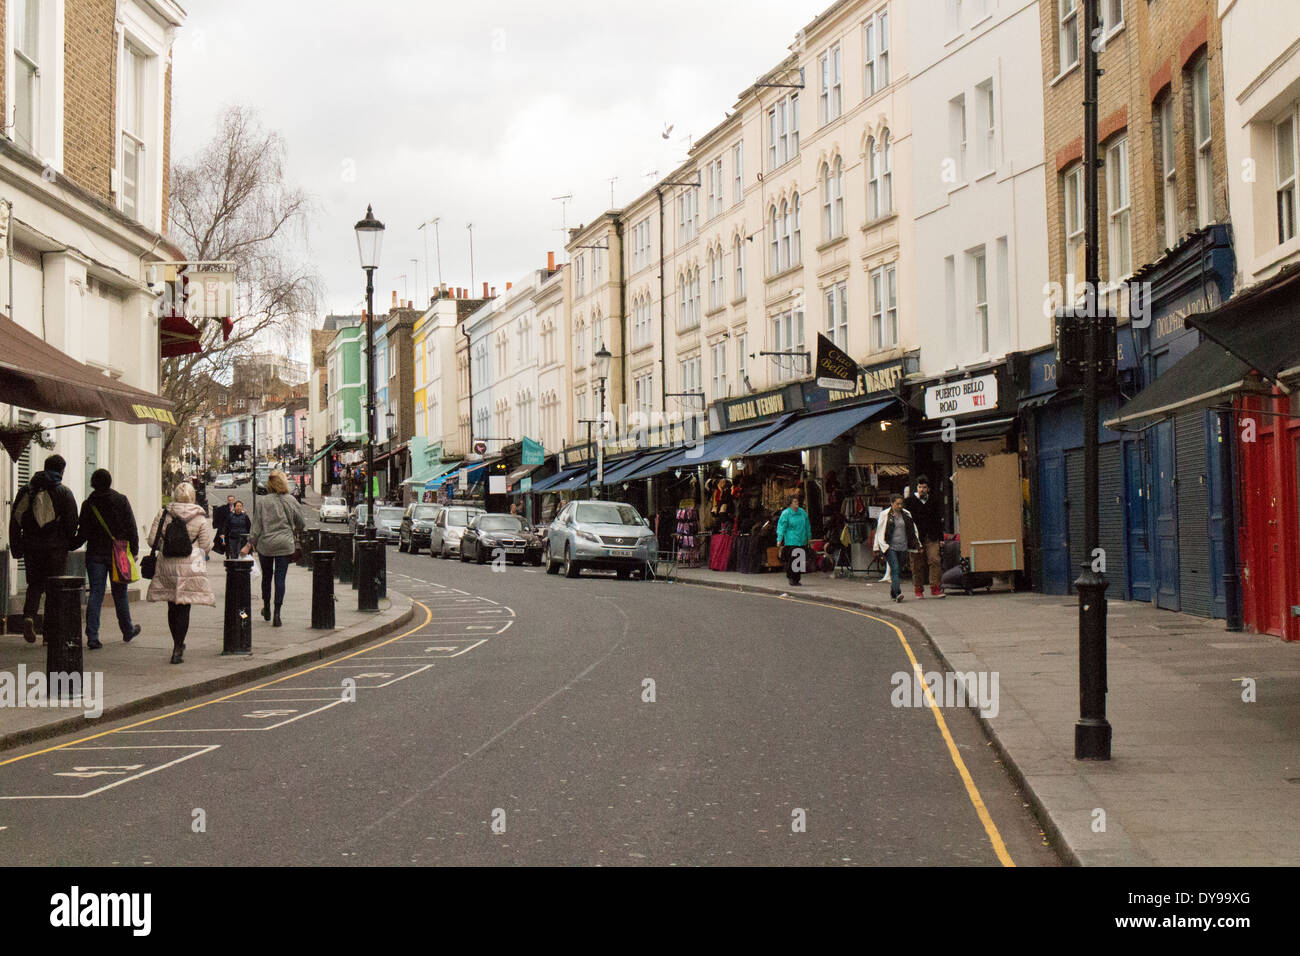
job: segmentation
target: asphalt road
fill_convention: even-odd
[[[939,669],[921,639],[863,615],[794,600],[590,574],[572,582],[531,568],[476,566],[388,549],[389,586],[412,595],[423,607],[407,632],[274,681],[100,729],[0,756],[0,865],[571,864],[635,865],[806,864],[1056,865],[1057,859],[967,710],[915,708],[891,705],[892,674],[913,670],[907,647],[926,671]]]

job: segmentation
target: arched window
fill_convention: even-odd
[[[775,205],[770,210],[768,231],[770,247],[770,274],[776,274],[781,271],[780,266],[779,246],[780,240],[780,227],[783,221]]]
[[[831,171],[827,164],[823,164],[819,174],[821,182],[822,216],[823,241],[829,240],[835,236],[832,194]]]
[[[744,256],[745,250],[745,240],[739,233],[735,238],[733,243],[734,269],[734,286],[733,295],[737,300],[745,297],[745,280],[744,276],[745,268]]]
[[[893,211],[892,181],[892,142],[889,131],[885,130],[882,134],[883,149],[882,168],[882,184],[881,191],[882,215],[887,215]]]
[[[781,242],[779,271],[789,268],[791,263],[790,252],[790,241],[793,224],[792,208],[789,202],[783,200],[781,204],[781,213],[780,234]]]
[[[802,261],[801,246],[801,209],[799,193],[793,193],[791,201],[791,224],[789,229],[791,241],[791,251],[790,266],[797,265]]]
[[[867,217],[869,221],[880,217],[880,156],[875,138],[868,138],[867,148]]]

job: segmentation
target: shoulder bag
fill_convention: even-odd
[[[140,579],[141,574],[127,540],[116,538],[96,506],[92,505],[92,510],[101,525],[112,540],[112,548],[110,568],[110,576],[113,583],[130,583]]]
[[[146,579],[152,579],[156,572],[156,554],[162,538],[167,514],[164,508],[158,519],[158,529],[151,546],[151,553],[140,560],[139,567],[140,575]]]

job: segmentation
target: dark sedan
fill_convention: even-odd
[[[461,561],[473,560],[480,564],[501,555],[513,564],[522,564],[525,560],[537,567],[542,563],[542,539],[527,521],[516,515],[484,513],[477,516],[470,522],[461,539]]]
[[[439,504],[412,504],[407,509],[399,529],[399,551],[417,554],[421,547],[429,547],[432,528],[443,506]]]

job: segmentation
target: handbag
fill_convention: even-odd
[[[140,570],[126,540],[116,538],[98,510],[96,506],[92,505],[92,510],[101,525],[112,540],[112,550],[110,568],[110,575],[113,583],[130,583],[140,579]]]
[[[140,560],[139,569],[141,576],[146,579],[154,578],[156,571],[156,554],[162,537],[166,514],[165,509],[160,515],[158,521],[158,530],[151,545],[151,553]]]

